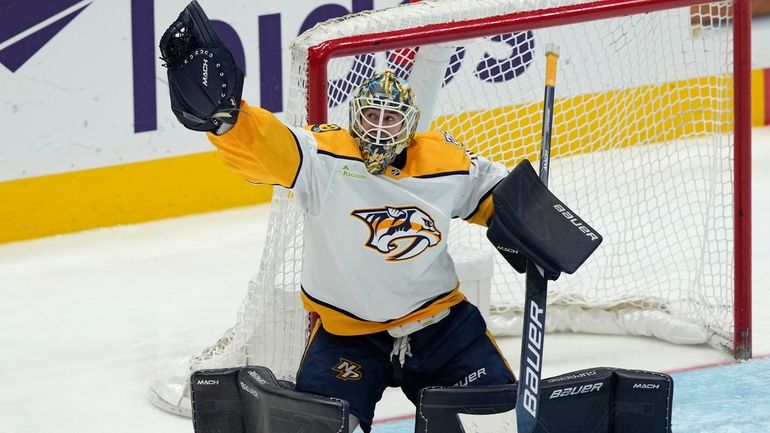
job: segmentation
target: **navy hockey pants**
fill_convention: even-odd
[[[451,308],[450,314],[442,320],[409,336],[410,356],[406,357],[402,368],[397,356],[391,357],[395,339],[386,332],[359,336],[337,336],[326,332],[322,326],[316,329],[309,343],[298,374],[296,389],[303,392],[344,399],[349,402],[351,413],[357,417],[365,431],[369,431],[374,414],[375,404],[380,400],[385,387],[401,387],[404,393],[413,403],[417,404],[420,389],[430,386],[481,386],[514,383],[515,377],[503,356],[499,351],[478,309],[466,300]]]

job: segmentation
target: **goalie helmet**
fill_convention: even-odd
[[[416,129],[419,118],[419,110],[415,104],[412,89],[406,81],[398,77],[392,71],[387,70],[364,81],[350,103],[350,131],[360,148],[368,172],[379,175],[411,141]]]

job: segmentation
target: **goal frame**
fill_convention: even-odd
[[[435,24],[394,31],[331,39],[310,47],[308,51],[307,72],[313,79],[307,81],[308,124],[327,123],[327,96],[328,84],[327,65],[333,58],[369,53],[374,48],[379,51],[414,46],[435,44],[488,35],[492,33],[509,33],[584,22],[641,13],[713,3],[701,0],[603,0],[589,3],[502,15],[490,18],[473,19],[444,24]],[[733,354],[736,359],[744,360],[752,358],[751,261],[751,71],[750,63],[751,49],[751,13],[749,0],[732,0],[733,39],[733,112],[734,116],[733,217],[734,244],[733,305],[734,333]]]

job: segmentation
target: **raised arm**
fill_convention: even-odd
[[[270,112],[258,107],[251,107],[245,101],[241,105],[241,114],[233,128],[221,135],[209,132],[208,139],[216,146],[227,165],[250,182],[278,185],[291,189],[294,185],[302,162],[302,154],[298,140],[292,131]]]
[[[192,1],[161,37],[160,50],[167,69],[171,107],[178,120],[188,129],[207,132],[210,140],[219,150],[225,162],[235,171],[251,182],[279,185],[289,188],[293,187],[302,161],[300,146],[293,132],[271,113],[258,107],[252,107],[241,101],[243,74],[234,61],[233,56],[214,31],[209,20],[196,1]]]

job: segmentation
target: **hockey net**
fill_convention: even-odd
[[[322,23],[302,34],[293,42],[287,124],[327,123],[348,124],[348,97],[365,78],[388,67],[410,80],[423,113],[421,127],[448,131],[472,151],[512,168],[525,157],[536,163],[539,149],[546,42],[558,45],[561,53],[555,102],[550,189],[604,236],[604,243],[579,271],[549,285],[548,330],[655,336],[674,343],[707,344],[750,357],[748,297],[747,216],[733,217],[749,208],[745,165],[749,136],[746,89],[748,76],[746,1],[700,4],[696,2],[655,0],[582,2],[571,0],[437,0],[352,15]],[[179,372],[181,385],[162,380],[153,382],[153,394],[163,408],[182,413],[189,409],[185,387],[191,370],[249,364],[267,365],[283,378],[293,379],[304,345],[308,321],[298,296],[302,251],[302,215],[289,190],[275,189],[268,232],[258,272],[251,281],[235,326],[215,345],[195,356]],[[496,255],[488,326],[496,336],[520,334],[525,279]],[[451,253],[460,255],[467,250],[492,251],[482,228],[454,220],[449,241]]]

